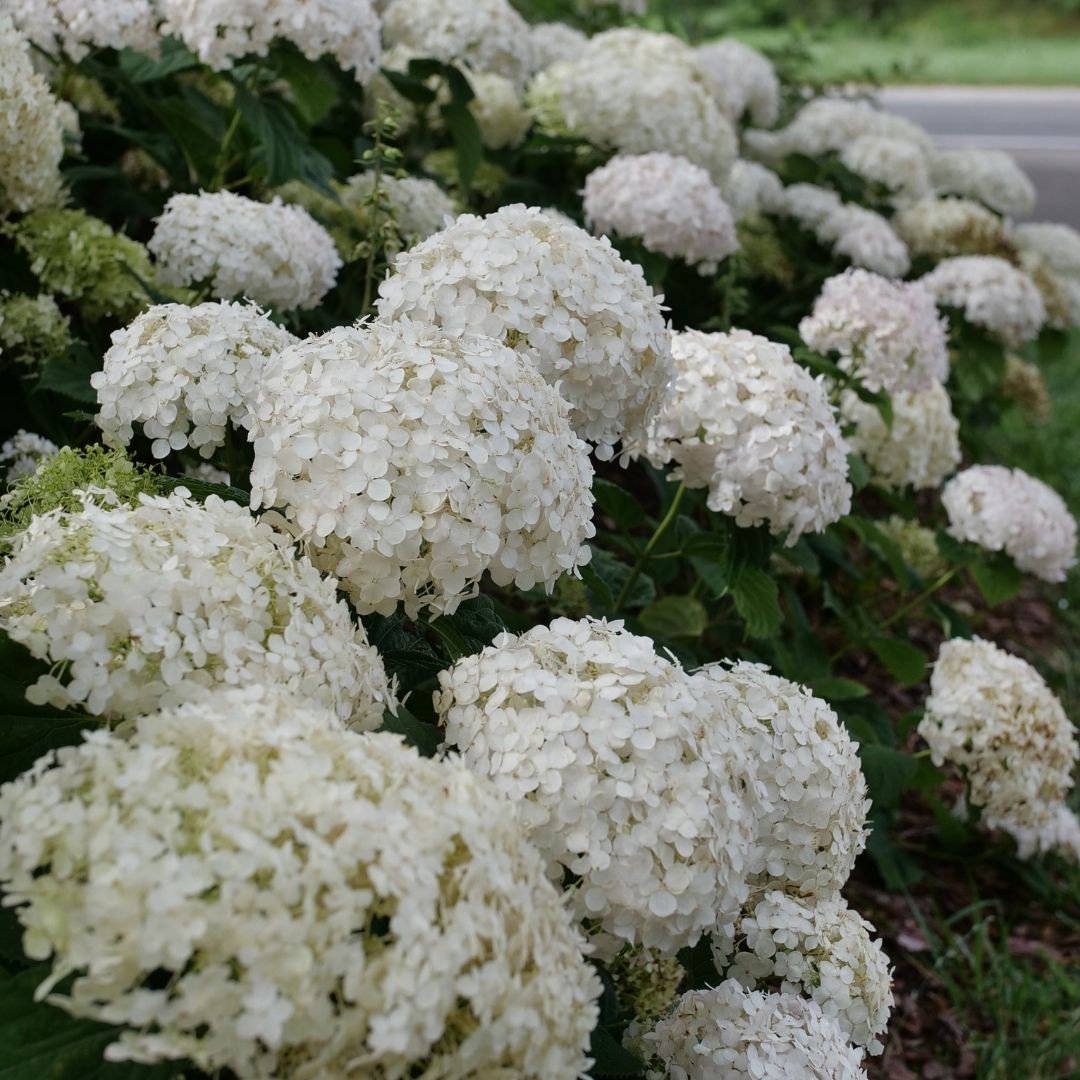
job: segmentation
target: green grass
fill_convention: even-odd
[[[739,29],[733,33],[751,45],[771,50],[782,49],[799,39],[810,53],[805,70],[817,81],[867,80],[881,82],[1042,85],[1080,85],[1080,21],[1021,6],[1008,10],[987,10],[986,5],[960,2],[937,4],[921,14],[881,29],[851,22],[814,30],[800,27]]]

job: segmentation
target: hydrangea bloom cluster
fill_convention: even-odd
[[[1080,752],[1075,728],[1040,674],[1025,661],[982,639],[952,639],[942,645],[931,677],[930,692],[918,730],[930,747],[933,760],[939,766],[948,761],[961,769],[968,784],[968,802],[982,808],[982,823],[989,828],[1000,828],[1016,837],[1021,857],[1050,849],[1068,830],[1068,814],[1061,814]]]
[[[715,923],[720,906],[742,902],[757,810],[751,759],[740,744],[735,717],[700,698],[694,680],[678,664],[657,655],[651,640],[628,633],[620,623],[560,618],[517,637],[505,633],[480,654],[464,658],[442,674],[435,704],[445,725],[446,740],[478,774],[489,776],[516,805],[531,839],[549,859],[549,873],[559,881],[567,870],[580,880],[571,893],[575,914],[596,921],[605,937],[670,953],[695,942]]]
[[[278,690],[249,688],[141,718],[129,740],[98,730],[77,747],[50,754],[0,794],[0,879],[25,929],[24,948],[34,959],[54,958],[42,994],[74,972],[71,987],[49,999],[72,1013],[126,1026],[106,1052],[108,1060],[190,1060],[208,1073],[228,1068],[240,1078],[343,1076],[362,1066],[372,1075],[489,1076],[502,1072],[529,1080],[572,1080],[583,1073],[600,981],[581,955],[585,944],[502,798],[458,763],[426,760],[393,735],[342,731],[332,714]]]
[[[738,249],[732,212],[706,170],[681,158],[658,152],[641,155],[617,155],[587,176],[583,196],[584,213],[592,229],[605,234],[639,239],[647,250],[682,259],[704,274],[714,273],[719,262]]]
[[[881,184],[900,199],[914,199],[925,195],[930,189],[929,169],[925,152],[921,146],[906,139],[885,135],[869,133],[855,139],[841,150],[840,159],[847,168],[864,179]]]
[[[929,196],[900,207],[892,219],[894,228],[913,254],[940,258],[962,255],[1011,255],[1011,247],[1005,236],[1004,225],[1000,218],[980,204],[969,199],[951,196],[942,198]]]
[[[947,379],[949,371],[947,323],[938,313],[933,295],[920,284],[893,281],[862,269],[853,268],[826,280],[810,314],[799,323],[799,333],[808,346],[821,353],[838,352],[840,368],[857,376],[868,390],[894,392],[924,390]]]
[[[932,183],[938,192],[965,196],[975,199],[1001,214],[1012,216],[1025,215],[1031,212],[1035,204],[1035,187],[1011,155],[1003,151],[969,147],[948,149],[935,149],[930,156],[930,174]]]
[[[849,1041],[873,1054],[880,1054],[885,1048],[879,1037],[885,1032],[893,1001],[889,963],[878,940],[871,939],[874,928],[838,895],[809,902],[779,890],[766,891],[740,919],[736,933],[737,948],[727,973],[749,989],[778,983],[782,993],[803,993],[820,1007],[824,1015],[834,1018]]]
[[[485,146],[497,150],[519,146],[524,139],[532,123],[532,115],[526,107],[516,86],[507,77],[491,72],[479,72],[468,71],[467,78],[475,96],[468,106],[476,120]]]
[[[96,421],[109,445],[126,446],[132,441],[135,423],[152,442],[151,450],[156,459],[190,446],[206,457],[225,443],[229,425],[250,428],[250,410],[258,388],[261,370],[270,356],[296,341],[292,334],[276,325],[254,305],[211,301],[194,307],[178,304],[159,305],[146,310],[127,327],[115,332],[101,371],[91,376],[91,385],[97,392],[99,407]]]
[[[16,244],[27,256],[32,270],[45,290],[75,303],[86,318],[93,319],[108,316],[132,317],[150,301],[138,280],[153,282],[154,272],[145,248],[134,240],[113,232],[105,222],[80,210],[42,209],[28,214],[13,225],[11,231]]]
[[[595,35],[576,59],[556,63],[535,77],[528,90],[527,100],[541,126],[552,131],[574,134],[598,147],[629,155],[661,151],[684,158],[707,169],[714,181],[721,184],[737,155],[737,140],[731,123],[715,100],[712,84],[696,60],[693,50],[671,35],[621,29]]]
[[[850,510],[851,488],[847,476],[847,448],[828,400],[825,384],[795,362],[787,347],[740,329],[726,333],[683,332],[672,335],[672,348],[677,370],[675,385],[651,429],[645,453],[657,467],[675,461],[673,476],[693,488],[708,487],[708,508],[733,516],[740,526],[767,524],[774,535],[786,534],[789,546],[805,533],[821,531]]]
[[[953,413],[949,394],[941,383],[934,383],[924,390],[894,392],[891,397],[892,423],[888,425],[877,406],[863,401],[852,391],[845,392],[841,401],[842,416],[855,426],[847,439],[851,447],[864,458],[875,479],[888,488],[912,487],[917,490],[937,488],[961,461],[958,421]]]
[[[387,46],[402,46],[417,55],[465,65],[475,71],[499,73],[520,89],[534,69],[529,26],[506,0],[392,0],[383,14],[383,35]]]
[[[1043,256],[1031,251],[1020,251],[1017,256],[1018,267],[1029,277],[1042,297],[1046,314],[1046,324],[1057,329],[1067,330],[1074,325],[1080,325],[1080,277],[1062,274],[1055,270]]]
[[[1063,224],[1036,222],[1029,222],[1011,226],[1009,237],[1021,251],[1030,252],[1042,256],[1054,270],[1065,276],[1080,277],[1080,232],[1070,226]]]
[[[943,260],[920,280],[934,295],[939,306],[960,309],[969,322],[984,328],[1010,346],[1018,346],[1038,335],[1046,317],[1046,309],[1041,296],[1031,278],[1002,259],[992,256],[961,256]]]
[[[408,246],[427,238],[445,227],[458,213],[458,208],[453,199],[435,182],[427,178],[406,176],[401,177],[383,176],[380,181],[380,188],[387,200],[398,232]],[[345,209],[355,215],[362,228],[366,224],[365,219],[372,217],[369,202],[374,189],[375,177],[371,171],[352,176],[338,188],[338,195]]]
[[[949,518],[948,532],[958,539],[973,542],[990,551],[1004,551],[1012,558],[1018,568],[1049,582],[1061,582],[1076,561],[1077,526],[1062,498],[1043,482],[1020,470],[994,465],[976,465],[962,471],[944,487],[941,499]]]
[[[686,992],[673,1011],[642,1038],[643,1045],[652,1056],[656,1068],[646,1073],[650,1080],[781,1080],[867,1080],[861,1065],[863,1054],[850,1045],[834,1019],[825,1015],[817,1004],[799,995],[747,991],[734,980],[727,980],[714,988]]]
[[[710,664],[695,674],[703,698],[714,712],[723,711],[735,716],[765,792],[766,809],[758,819],[754,854],[750,866],[750,885],[760,888],[771,883],[806,896],[828,895],[838,890],[848,878],[867,838],[866,819],[870,806],[855,744],[832,709],[807,689],[775,675],[762,665],[743,662]],[[726,928],[721,927],[720,939],[726,937]]]
[[[59,447],[50,440],[40,435],[20,429],[13,437],[5,441],[0,448],[0,466],[9,484],[22,477],[33,475],[42,461],[52,457],[59,451]]]
[[[776,211],[783,203],[783,184],[775,173],[759,163],[739,159],[734,164],[722,187],[722,193],[738,221],[748,217]]]
[[[239,505],[212,496],[201,506],[180,490],[169,496],[143,496],[136,506],[120,505],[114,493],[85,493],[77,510],[58,509],[33,518],[26,529],[12,538],[12,552],[0,572],[0,625],[12,639],[60,669],[40,677],[27,693],[29,700],[65,708],[76,704],[111,720],[129,720],[145,711],[202,699],[221,685],[280,685],[364,728],[376,727],[393,699],[381,660],[336,594],[334,581],[322,577],[305,557],[297,558],[286,540]]]
[[[73,343],[69,319],[59,308],[54,297],[45,291],[34,295],[0,293],[0,351],[6,357],[14,360],[33,371],[39,370],[51,358],[64,356]]]
[[[571,61],[578,58],[587,45],[588,39],[586,35],[576,28],[561,22],[543,22],[532,25],[530,29],[531,49],[534,73],[541,71],[559,61]]]
[[[358,82],[365,82],[376,69],[381,48],[379,19],[371,0],[351,0],[345,5],[328,0],[197,0],[156,0],[165,21],[161,31],[178,37],[205,64],[215,70],[229,69],[235,60],[248,56],[265,56],[274,39],[289,41],[312,61],[325,54],[333,55],[344,70],[352,70]]]
[[[913,520],[906,519],[898,515],[892,515],[888,518],[876,523],[879,530],[897,545],[905,562],[923,579],[928,579],[939,575],[945,571],[946,563],[939,549],[935,533],[930,529]]]
[[[1043,295],[1050,324],[1062,329],[1080,324],[1080,232],[1066,225],[1049,223],[1025,223],[1009,228],[1008,239],[1018,249],[1020,265],[1033,279]]]
[[[311,544],[312,558],[337,575],[360,611],[390,613],[400,600],[412,616],[423,606],[446,613],[475,592],[485,570],[498,585],[551,586],[562,573],[572,572],[589,558],[585,541],[592,536],[592,469],[586,446],[571,430],[566,402],[544,381],[528,358],[494,340],[469,334],[452,337],[430,327],[405,322],[338,328],[282,351],[265,371],[254,427],[253,507],[282,505],[297,532]]]
[[[723,38],[701,46],[695,50],[697,61],[711,83],[717,101],[724,113],[734,122],[739,122],[745,114],[755,126],[766,128],[775,123],[779,113],[780,83],[772,64],[764,55],[742,42],[732,38]]]
[[[117,49],[130,48],[151,56],[158,55],[159,40],[157,28],[158,17],[155,0],[13,0],[4,5],[20,32],[43,51],[51,55],[58,50],[66,54],[72,61],[79,61],[93,49]]]
[[[332,287],[342,264],[329,234],[302,208],[283,204],[278,198],[266,205],[229,192],[175,194],[167,201],[148,246],[156,260],[159,279],[169,285],[186,286],[208,283],[214,296],[223,300],[244,296],[258,304],[286,309],[315,307]]]
[[[515,204],[484,217],[462,214],[452,225],[397,257],[393,274],[380,285],[378,311],[384,319],[405,317],[441,327],[453,334],[472,332],[487,335],[526,351],[572,406],[572,420],[579,435],[597,445],[598,457],[610,458],[619,440],[638,437],[666,391],[671,375],[670,343],[659,299],[648,285],[640,267],[620,258],[610,242],[542,211]]]
[[[59,203],[63,199],[59,167],[63,154],[63,130],[58,103],[44,78],[34,70],[26,42],[15,29],[8,14],[0,14],[0,214],[12,210],[22,212]]]

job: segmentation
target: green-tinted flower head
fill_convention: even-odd
[[[32,370],[37,370],[52,357],[64,355],[72,345],[69,319],[60,311],[53,296],[45,292],[34,296],[20,293],[0,295],[0,347],[5,358],[19,362]]]

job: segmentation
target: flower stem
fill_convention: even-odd
[[[667,511],[642,551],[619,593],[614,606],[615,614],[620,613],[624,605],[651,554],[667,530],[675,519],[681,502],[686,490],[685,483],[680,483],[678,488]]]

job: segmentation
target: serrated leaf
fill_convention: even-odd
[[[71,356],[53,356],[43,365],[36,389],[40,391],[45,390],[60,394],[74,401],[87,404],[97,405],[97,393],[90,384],[90,376],[97,368],[79,364]]]
[[[908,642],[887,638],[874,638],[869,643],[870,647],[896,681],[901,685],[913,685],[921,682],[926,673],[929,658],[922,650]]]
[[[813,684],[813,692],[827,701],[844,701],[858,699],[868,696],[870,690],[863,684],[854,680],[838,677],[820,679]]]
[[[988,605],[994,607],[1016,596],[1024,582],[1024,575],[1007,556],[1001,556],[992,560],[978,561],[971,564],[967,569]]]
[[[597,507],[614,521],[619,528],[625,530],[632,529],[644,523],[645,515],[639,501],[625,489],[604,479],[596,478],[593,484],[593,492]]]
[[[777,634],[782,618],[778,600],[778,590],[775,582],[762,568],[747,566],[740,572],[732,590],[732,594],[736,609],[745,622],[747,634],[754,638],[766,638]]]
[[[913,755],[877,743],[859,744],[858,751],[863,774],[866,780],[869,794],[874,806],[892,808],[898,805],[902,792],[913,786],[919,770],[919,762]]]
[[[688,596],[668,595],[662,597],[644,609],[638,617],[644,629],[652,636],[662,640],[676,638],[698,638],[704,633],[708,620],[705,608],[698,599]]]
[[[118,58],[120,70],[132,83],[138,84],[164,78],[199,66],[198,57],[187,49],[182,43],[173,38],[163,38],[160,57],[154,58],[128,48],[121,49]]]
[[[314,125],[324,118],[338,100],[338,86],[322,64],[289,49],[276,57],[277,67],[290,86],[293,102],[304,123]]]
[[[253,170],[263,178],[268,186],[275,187],[293,179],[299,179],[320,190],[329,190],[329,180],[333,173],[333,166],[326,158],[311,147],[285,102],[275,98],[258,98],[241,85],[236,87],[236,104],[241,114],[244,126],[255,144],[252,156]]]

